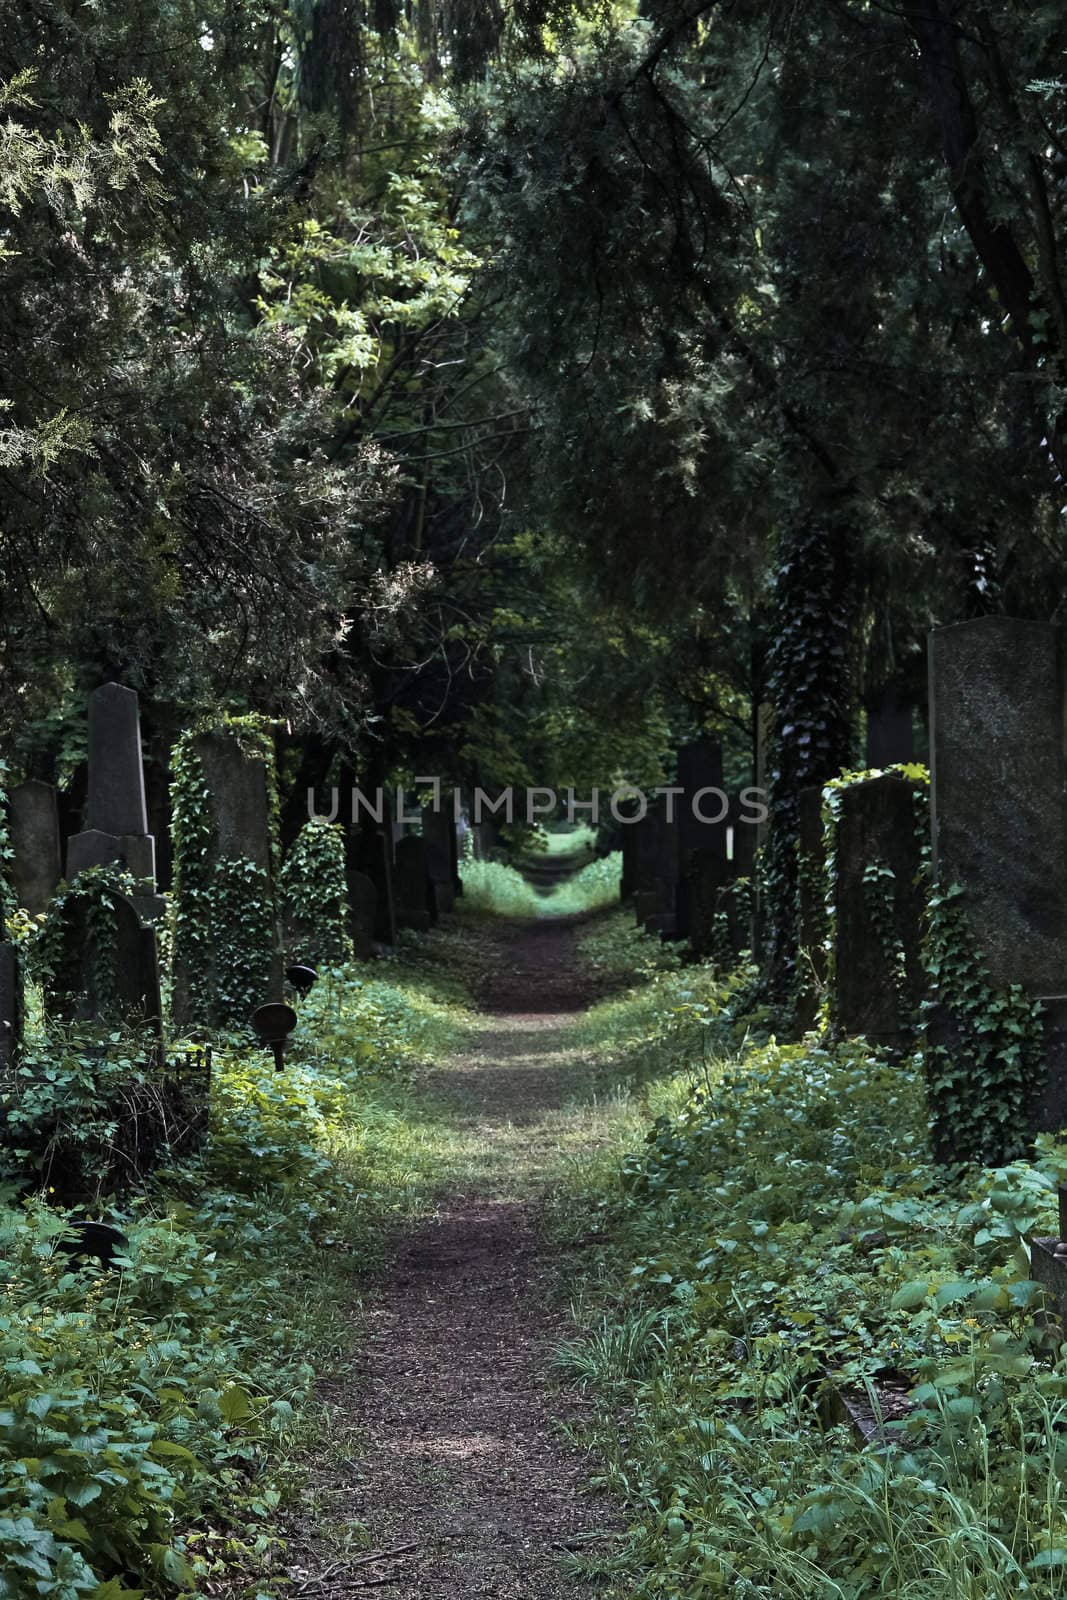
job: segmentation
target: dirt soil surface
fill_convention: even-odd
[[[587,1556],[610,1547],[613,1508],[584,1486],[592,1464],[561,1440],[557,1426],[581,1401],[560,1393],[547,1370],[552,1349],[564,1332],[550,1306],[563,1268],[536,1229],[537,1172],[554,1147],[560,1115],[575,1092],[574,1052],[568,1060],[566,1032],[576,1015],[596,997],[595,986],[576,958],[574,929],[566,923],[503,924],[493,934],[492,957],[480,997],[486,1023],[471,1053],[439,1065],[423,1081],[428,1098],[476,1138],[485,1164],[474,1173],[466,1191],[442,1195],[436,1216],[397,1241],[393,1264],[369,1317],[368,1339],[347,1385],[333,1386],[330,1399],[352,1441],[344,1515],[367,1525],[373,1549],[323,1564],[313,1544],[292,1547],[291,1592],[313,1597],[379,1588],[392,1597],[522,1597],[533,1600],[606,1592],[596,1584],[576,1588],[562,1568],[568,1552]],[[508,1182],[516,1139],[533,1182]]]

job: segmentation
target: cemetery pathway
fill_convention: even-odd
[[[492,976],[483,988],[481,1027],[469,1051],[429,1071],[420,1088],[427,1114],[444,1121],[457,1154],[434,1216],[398,1240],[389,1275],[369,1314],[366,1341],[348,1380],[333,1385],[329,1397],[342,1438],[341,1462],[322,1468],[316,1499],[329,1504],[331,1518],[364,1525],[371,1548],[329,1558],[311,1529],[291,1546],[293,1593],[316,1597],[379,1587],[396,1600],[493,1596],[514,1600],[559,1600],[576,1592],[564,1569],[568,1554],[587,1557],[610,1549],[611,1508],[584,1487],[592,1463],[561,1440],[557,1424],[574,1415],[581,1400],[554,1387],[547,1367],[564,1329],[552,1308],[568,1270],[536,1224],[551,1171],[568,1151],[589,1150],[605,1127],[589,1102],[589,1070],[567,1033],[596,991],[576,956],[574,929],[563,922],[498,923],[489,931]]]

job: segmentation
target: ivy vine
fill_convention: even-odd
[[[936,1158],[947,1163],[1003,1164],[1025,1154],[1031,1142],[1030,1116],[1045,1073],[1042,1005],[1016,984],[1004,990],[994,983],[976,946],[966,911],[966,893],[958,884],[940,885],[932,881],[929,817],[928,773],[916,763],[884,769],[913,783],[925,910],[921,959],[929,990],[916,1019],[931,1125],[931,1143]],[[905,957],[895,917],[896,878],[888,864],[875,858],[864,871],[864,895],[872,928],[881,942],[890,980],[896,985],[902,1008],[906,1004]],[[850,771],[823,787],[824,817],[827,993],[832,993],[834,952],[833,923],[835,895],[837,826],[844,789],[882,773]]]
[[[268,721],[259,715],[208,717],[184,732],[173,751],[171,796],[174,867],[171,919],[175,1001],[185,1023],[243,1028],[252,1010],[263,1001],[276,948],[279,802],[274,767],[274,748]],[[214,859],[211,816],[212,802],[197,743],[211,733],[233,737],[244,755],[264,763],[270,822],[270,870],[247,857]]]
[[[931,996],[923,1009],[923,1054],[935,1157],[943,1161],[1002,1165],[1025,1154],[1032,1143],[1029,1115],[1043,1079],[1045,1050],[1042,1007],[1018,985],[998,989],[978,953],[966,914],[965,891],[956,884],[934,889],[929,898],[923,962],[931,984]]]
[[[72,1013],[84,1007],[95,1017],[115,1016],[118,1008],[116,915],[115,894],[134,895],[138,888],[132,875],[123,867],[109,864],[83,869],[71,884],[61,882],[35,935],[26,942],[27,973],[41,986],[47,1011],[53,1009],[73,1020]]]
[[[338,965],[352,959],[352,944],[348,924],[348,901],[346,880],[344,831],[341,825],[313,817],[302,827],[285,860],[280,879],[287,931],[293,943],[292,955],[313,964]]]

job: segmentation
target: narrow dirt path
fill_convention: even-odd
[[[309,1596],[380,1587],[397,1600],[481,1596],[550,1600],[576,1593],[563,1568],[567,1555],[603,1550],[612,1509],[583,1488],[590,1464],[560,1440],[557,1425],[570,1402],[552,1389],[546,1368],[561,1331],[548,1302],[558,1290],[559,1267],[536,1227],[536,1211],[562,1140],[573,1137],[574,1097],[589,1086],[567,1033],[576,1016],[595,995],[576,958],[572,928],[549,922],[499,925],[482,993],[483,1026],[470,1053],[443,1063],[423,1080],[422,1092],[473,1154],[459,1185],[441,1196],[436,1215],[400,1240],[390,1273],[369,1317],[368,1338],[348,1384],[330,1394],[335,1414],[349,1419],[352,1437],[347,1515],[364,1523],[373,1549],[316,1576],[313,1561],[299,1570],[313,1579]]]

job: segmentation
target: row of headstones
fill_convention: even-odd
[[[1067,634],[1055,624],[988,616],[931,632],[929,664],[932,872],[938,884],[959,886],[974,945],[994,985],[1003,991],[1015,985],[1042,1004],[1046,1022],[1047,1083],[1034,1114],[1035,1126],[1052,1129],[1067,1124]],[[832,901],[827,918],[824,795],[818,788],[800,795],[800,948],[811,982],[801,984],[801,1004],[812,1021],[817,995],[827,982],[831,1020],[838,1031],[893,1043],[908,1036],[924,992],[921,946],[924,910],[921,871],[925,840],[916,825],[915,788],[906,777],[886,775],[841,788],[835,808]],[[711,741],[699,741],[679,753],[676,823],[668,824],[663,800],[639,823],[623,830],[624,885],[645,928],[697,942],[716,895],[733,871],[752,869],[745,847],[755,830],[734,827],[734,868],[726,862],[725,833],[729,818],[714,824],[697,823],[686,800],[694,789],[721,786],[721,754]],[[871,867],[884,868],[892,891],[878,912]],[[887,937],[899,956],[895,972],[887,974]],[[891,927],[877,925],[887,913]]]
[[[88,792],[84,829],[68,839],[63,872],[57,791],[34,779],[15,788],[8,798],[12,885],[17,902],[34,916],[49,912],[62,879],[71,884],[89,867],[116,867],[128,874],[128,894],[109,887],[112,985],[104,1003],[93,991],[93,928],[84,906],[73,896],[63,902],[66,943],[83,976],[68,983],[68,1003],[59,1007],[68,1020],[94,1020],[103,1003],[161,1033],[162,1013],[156,928],[167,904],[156,892],[154,839],[148,830],[138,700],[134,691],[112,682],[94,692],[89,703]],[[399,836],[386,816],[346,832],[346,875],[353,942],[357,955],[371,956],[378,942],[394,942],[399,927],[426,928],[453,905],[460,888],[456,828],[448,812],[428,807],[422,811],[422,833]],[[266,874],[272,896],[275,846],[268,774],[263,759],[246,751],[236,737],[222,729],[198,735],[194,749],[204,775],[208,813],[206,865],[209,873],[225,859],[250,861]],[[21,982],[15,946],[0,943],[0,1065],[15,1053],[22,1021]],[[186,1022],[187,998],[211,983],[211,950],[174,951],[173,1011],[176,1024]],[[284,933],[280,926],[270,970],[263,973],[264,1000],[281,999]]]
[[[742,804],[740,793],[724,790],[722,746],[707,737],[683,745],[677,753],[677,779],[671,789],[648,802],[634,801],[630,816],[620,826],[622,851],[621,898],[632,902],[638,926],[666,940],[687,941],[697,956],[710,955],[720,908],[724,910],[727,937],[734,956],[752,945],[752,926],[739,901],[723,894],[728,885],[753,878],[758,832],[754,810]]]

